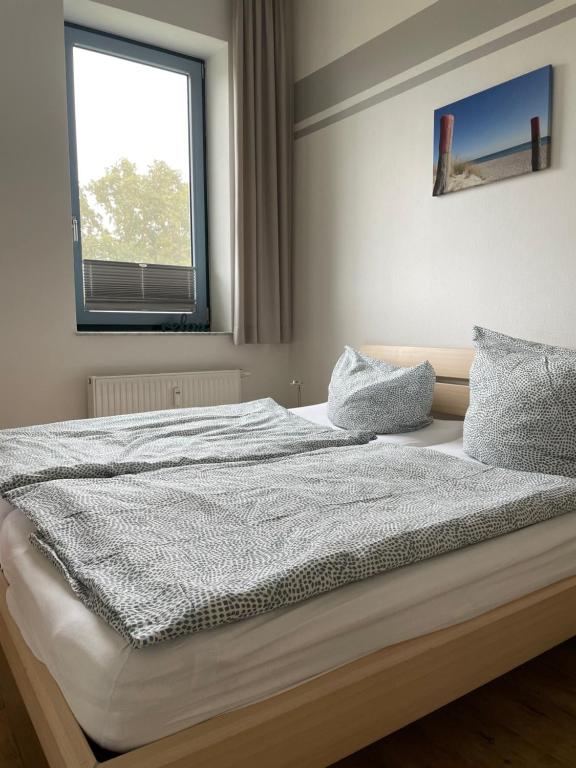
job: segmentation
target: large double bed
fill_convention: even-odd
[[[115,768],[176,766],[296,768],[326,766],[575,634],[576,623],[576,506],[556,515],[549,500],[541,520],[465,546],[446,546],[446,551],[342,585],[249,617],[138,647],[82,602],[63,573],[34,545],[35,523],[7,500],[0,500],[0,562],[2,567],[1,640],[12,673],[51,768],[105,765]],[[466,407],[470,350],[370,347],[368,353],[403,365],[429,358],[441,380],[437,383],[434,409],[440,418],[424,429],[400,435],[382,435],[366,444],[315,449],[335,451],[339,457],[365,455],[367,465],[376,452],[421,449],[460,460],[460,471],[473,477],[484,467],[463,453],[461,417]],[[325,404],[297,409],[293,413],[308,422],[332,430]],[[295,457],[276,457],[275,462],[298,461],[298,467],[314,466],[308,452]],[[453,486],[457,506],[460,486]]]

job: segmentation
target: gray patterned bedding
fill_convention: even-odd
[[[369,433],[336,431],[330,428],[313,424],[297,416],[270,399],[262,399],[242,404],[141,413],[95,419],[72,421],[0,431],[0,498],[9,491],[28,484],[67,478],[110,477],[174,466],[276,457],[328,447],[362,444],[375,437]]]
[[[107,479],[58,480],[12,491],[7,497],[37,525],[33,543],[61,570],[80,599],[137,648],[267,612],[365,578],[492,538],[576,510],[576,479],[499,469],[459,460],[428,449],[376,444],[320,450],[271,460],[180,467]]]

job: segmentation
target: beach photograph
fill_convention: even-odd
[[[551,129],[552,66],[546,66],[435,110],[434,127],[433,195],[437,196],[544,169],[550,165]]]

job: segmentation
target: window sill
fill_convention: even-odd
[[[233,336],[232,332],[218,331],[104,331],[101,330],[97,331],[75,331],[75,335],[82,336],[145,336],[197,336],[201,337],[210,336]]]

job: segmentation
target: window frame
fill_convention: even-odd
[[[65,43],[72,222],[77,331],[111,331],[180,330],[209,331],[208,256],[207,229],[207,204],[205,158],[205,113],[204,60],[172,52],[144,43],[70,23],[65,23]],[[188,111],[190,174],[191,263],[195,269],[196,291],[196,308],[194,312],[123,312],[87,310],[84,305],[82,246],[75,110],[73,52],[75,46],[187,75],[188,79]]]

